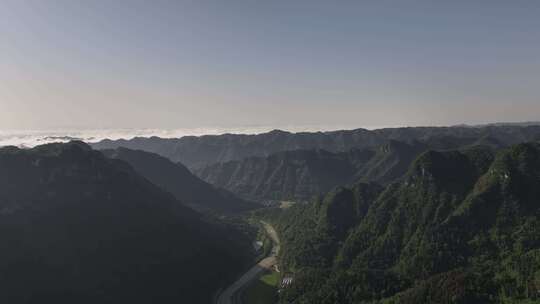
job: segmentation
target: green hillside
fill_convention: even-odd
[[[475,148],[459,152],[425,152],[412,164],[403,180],[382,189],[370,184],[358,184],[351,188],[339,188],[310,204],[294,206],[288,209],[258,212],[277,225],[282,241],[281,263],[285,270],[294,273],[295,282],[281,294],[280,303],[499,303],[540,300],[540,223],[538,219],[540,208],[540,144],[531,143],[513,146],[494,155],[489,149]]]

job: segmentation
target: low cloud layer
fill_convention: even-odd
[[[24,148],[28,147],[32,147],[43,144],[58,142],[67,142],[73,140],[79,140],[87,142],[97,142],[106,139],[116,140],[117,139],[130,139],[136,137],[150,137],[155,136],[165,138],[178,138],[190,135],[196,136],[207,135],[215,135],[227,133],[244,134],[254,134],[268,132],[276,127],[260,126],[252,127],[224,128],[204,128],[182,129],[117,129],[73,130],[24,130],[0,131],[0,146],[16,146]],[[293,132],[312,131],[325,131],[343,129],[354,129],[362,126],[288,126],[279,129]],[[364,127],[363,128],[374,129],[377,127]]]

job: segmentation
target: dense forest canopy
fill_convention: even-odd
[[[258,215],[272,221],[278,228],[282,241],[283,254],[279,257],[283,270],[295,274],[295,283],[281,294],[281,303],[480,303],[532,301],[540,300],[540,221],[540,143],[518,144],[496,153],[484,148],[473,148],[462,151],[424,153],[412,164],[403,180],[383,188],[377,185],[360,183],[350,188],[338,188],[308,204],[298,204],[290,208],[259,211]]]

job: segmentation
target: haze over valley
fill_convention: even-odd
[[[0,219],[0,303],[14,304],[145,304],[149,303],[224,304],[525,304],[540,303],[540,16],[538,1],[278,1],[4,0],[0,4]]]

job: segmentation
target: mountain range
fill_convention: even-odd
[[[488,125],[477,127],[411,127],[370,130],[362,129],[321,132],[309,132],[293,133],[277,130],[266,133],[253,135],[231,134],[199,136],[187,136],[177,139],[152,137],[146,138],[138,137],[128,140],[104,140],[91,145],[96,149],[114,149],[120,147],[157,153],[175,162],[180,162],[192,170],[202,168],[215,163],[239,160],[249,157],[266,157],[278,152],[296,150],[322,149],[331,152],[344,152],[355,148],[359,149],[372,148],[385,144],[390,140],[395,140],[407,143],[417,141],[426,143],[430,146],[438,141],[440,145],[451,144],[449,148],[454,148],[458,146],[474,145],[482,142],[502,147],[523,142],[540,140],[540,125]]]
[[[80,141],[67,144],[51,144],[25,150],[12,147],[0,148],[0,237],[3,245],[0,254],[0,302],[5,303],[178,303],[209,303],[215,291],[237,275],[251,258],[250,241],[244,233],[215,219],[204,216],[187,207],[170,194],[141,176],[127,162],[109,158]],[[188,182],[175,184],[177,188],[190,187]]]
[[[199,177],[216,186],[229,190],[237,195],[257,201],[276,200],[306,201],[316,194],[327,192],[336,186],[351,184],[357,181],[370,181],[386,184],[400,178],[406,171],[411,162],[422,152],[427,149],[427,145],[417,142],[409,144],[396,141],[389,141],[388,143],[375,148],[360,149],[353,149],[346,152],[331,152],[323,150],[298,150],[278,152],[267,157],[251,157],[240,160],[214,164],[195,171]]]
[[[275,227],[280,239],[279,262],[280,276],[295,279],[279,293],[279,303],[405,303],[535,303],[540,299],[540,127],[534,125],[491,125],[478,127],[406,128],[305,133],[271,132],[258,135],[231,135],[188,137],[177,139],[141,138],[125,141],[105,141],[91,145],[76,141],[64,144],[48,144],[29,149],[0,147],[0,238],[4,245],[0,253],[0,303],[211,303],[219,290],[229,284],[253,263],[256,255],[252,247],[256,232],[250,225],[263,220]],[[290,204],[266,208],[254,203],[267,200],[291,200]]]
[[[258,211],[258,215],[273,223],[278,229],[282,243],[281,270],[295,278],[295,283],[280,294],[280,303],[534,303],[540,299],[540,203],[540,143],[526,143],[512,146],[497,152],[479,147],[458,151],[424,152],[410,167],[402,180],[384,187],[376,184],[358,183],[351,187],[339,187],[307,204],[297,204],[287,209],[274,209]]]

